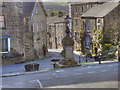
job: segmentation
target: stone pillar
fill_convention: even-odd
[[[65,49],[65,57],[66,59],[70,59],[73,58],[73,47],[69,46],[66,46]]]
[[[72,59],[73,57],[73,49],[74,41],[70,36],[70,32],[68,26],[67,26],[66,30],[66,34],[65,38],[63,38],[62,42],[65,52],[65,59]]]

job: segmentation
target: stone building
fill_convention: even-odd
[[[36,30],[35,25],[33,30],[32,22],[34,21],[32,21],[35,16],[34,13],[36,6],[36,4],[40,4],[38,6],[38,8],[40,8],[38,12],[38,17],[39,17],[43,18],[46,24],[46,16],[43,6],[41,2],[9,2],[3,2],[0,7],[2,7],[2,13],[0,13],[0,29],[2,32],[2,36],[0,36],[1,41],[2,39],[2,45],[1,43],[2,49],[2,51],[0,53],[9,53],[14,50],[15,51],[24,56],[24,59],[32,59],[37,56],[39,55],[37,54],[36,54],[33,45],[34,47],[34,44],[33,42],[35,41],[34,37],[36,37],[33,31],[34,30]],[[46,25],[44,25],[45,32],[46,34]],[[38,36],[43,40],[41,35]],[[39,21],[43,21],[40,18],[39,19]],[[40,12],[44,12],[44,13],[41,14]],[[47,42],[46,39],[45,37],[45,42]],[[45,44],[47,47],[46,43]],[[37,46],[36,46],[35,47],[39,47]],[[38,31],[34,31],[36,32]],[[40,43],[42,43],[41,41]],[[41,46],[40,47],[41,49]]]
[[[118,12],[119,12],[118,9],[118,2],[109,2],[102,4],[94,6],[94,7],[89,10],[81,16],[82,18],[83,19],[84,19],[86,25],[85,29],[86,27],[86,46],[88,46],[88,50],[91,50],[93,53],[94,46],[98,47],[96,48],[101,48],[102,50],[102,45],[101,47],[100,42],[101,44],[108,43],[114,44],[118,41],[117,40],[116,36],[118,36],[118,20],[119,22],[118,15],[119,17]],[[95,27],[97,32],[97,36],[96,38],[92,37],[94,36],[93,34],[95,33],[94,29],[95,31]],[[102,32],[103,33],[103,37],[102,35],[100,36],[99,36],[99,32]],[[93,43],[94,41],[95,39],[95,43]],[[99,40],[100,39],[102,40]]]
[[[74,50],[80,50],[80,44],[81,42],[79,40],[80,35],[79,34],[81,30],[82,32],[85,28],[82,27],[86,24],[85,23],[84,21],[81,17],[81,15],[84,14],[84,13],[98,3],[96,2],[84,2],[86,3],[80,2],[76,2],[78,3],[71,3],[71,27],[72,31],[71,29],[72,33],[72,36],[74,40]]]
[[[2,41],[2,52],[5,53],[9,52],[10,50],[10,48],[14,48],[17,51],[22,54],[23,52],[24,54],[24,49],[23,51],[24,45],[22,45],[23,43],[22,33],[24,29],[24,25],[23,18],[24,20],[23,13],[23,8],[19,8],[20,4],[19,6],[19,3],[15,3],[7,2],[2,4],[5,4],[1,6],[2,8],[2,12],[0,16],[0,28],[2,31],[2,37],[1,35]]]
[[[96,38],[100,38],[105,41],[104,42],[104,43],[111,42],[115,41],[115,40],[114,36],[118,35],[117,34],[117,33],[115,34],[117,35],[112,35],[112,33],[108,35],[109,34],[106,33],[110,31],[110,29],[117,30],[118,26],[118,3],[108,2],[104,3],[106,2],[97,3],[96,2],[92,3],[84,3],[84,5],[86,5],[86,8],[89,7],[88,9],[85,9],[85,6],[83,8],[83,2],[82,4],[78,4],[78,6],[77,5],[75,7],[75,4],[71,4],[71,7],[72,23],[73,37],[75,41],[74,49],[76,50],[80,49],[83,53],[88,52],[88,51],[92,53],[93,52],[94,44],[93,46],[93,41],[96,40],[98,39]],[[99,33],[101,32],[99,31],[104,29],[104,31],[103,38],[98,36],[95,38],[96,37],[92,37],[94,36],[94,32],[95,28],[98,32],[99,30],[98,34]],[[110,36],[109,35],[112,36],[113,36],[110,40],[106,39]],[[99,41],[96,41],[98,44],[102,42]],[[99,45],[96,47],[101,48],[101,46]],[[84,11],[84,13],[79,12],[81,11]],[[81,9],[79,9],[80,5],[81,7]],[[76,8],[78,7],[78,9]],[[94,40],[92,39],[94,38]],[[82,51],[81,49],[82,47]]]
[[[32,26],[33,36],[34,46],[33,44],[35,51],[36,49],[37,55],[37,56],[42,55],[44,54],[43,50],[43,46],[45,46],[46,48],[46,52],[47,54],[47,15],[41,2],[37,2],[35,5],[31,15],[30,23],[32,23],[30,25]]]
[[[48,19],[47,23],[48,21],[48,45],[49,49],[63,49],[62,43],[62,39],[65,37],[65,33],[66,23],[64,21],[64,17],[59,17],[56,16],[52,17],[48,17],[47,21]]]

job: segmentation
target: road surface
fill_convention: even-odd
[[[118,88],[118,69],[120,69],[120,67],[118,67],[118,63],[108,63],[110,64],[105,64],[88,66],[70,67],[72,68],[56,69],[57,70],[42,73],[38,73],[23,75],[11,77],[6,77],[2,78],[2,83],[3,81],[2,87],[5,88],[36,88],[53,87],[65,85],[75,85],[77,84],[80,89],[81,87],[80,88],[78,84],[82,84],[82,87],[88,87],[83,85],[95,83],[102,83],[107,82],[108,85],[101,86],[101,88]],[[92,87],[98,87],[96,86],[92,85],[94,86]]]

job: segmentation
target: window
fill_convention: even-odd
[[[41,30],[43,31],[45,28],[44,29],[45,25],[44,21],[42,21],[41,24]]]
[[[86,31],[89,32],[90,32],[90,24],[89,20],[87,20],[86,25]]]
[[[89,6],[92,8],[92,5]]]
[[[33,22],[33,33],[35,30],[35,24]]]
[[[82,6],[82,12],[84,12],[84,6]]]
[[[101,19],[98,19],[98,24],[97,22],[98,28],[99,31],[101,28]]]
[[[5,28],[5,16],[4,15],[0,15],[0,28]]]
[[[60,36],[58,36],[58,44],[61,44]]]
[[[84,29],[85,28],[85,24],[83,20],[83,24],[82,29]]]
[[[0,6],[5,7],[5,2],[3,0],[1,3],[0,1]]]
[[[75,39],[78,43],[79,39],[79,33],[77,32],[75,32]]]
[[[10,50],[10,36],[0,36],[1,39],[2,37],[2,53],[8,53]]]
[[[37,23],[37,33],[39,31],[39,27]]]
[[[78,26],[78,21],[79,20],[75,19],[75,26]]]
[[[90,45],[90,37],[86,37],[86,46],[89,47]]]
[[[48,26],[50,30],[52,27],[51,25]]]
[[[78,7],[76,5],[75,9],[75,13],[78,13]]]

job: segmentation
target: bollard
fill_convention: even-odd
[[[99,64],[101,64],[101,61],[99,57],[98,56]]]
[[[87,58],[86,57],[86,62],[88,62]]]
[[[56,61],[53,65],[54,69],[56,65]]]
[[[87,58],[87,54],[86,57],[86,63],[88,61]]]

